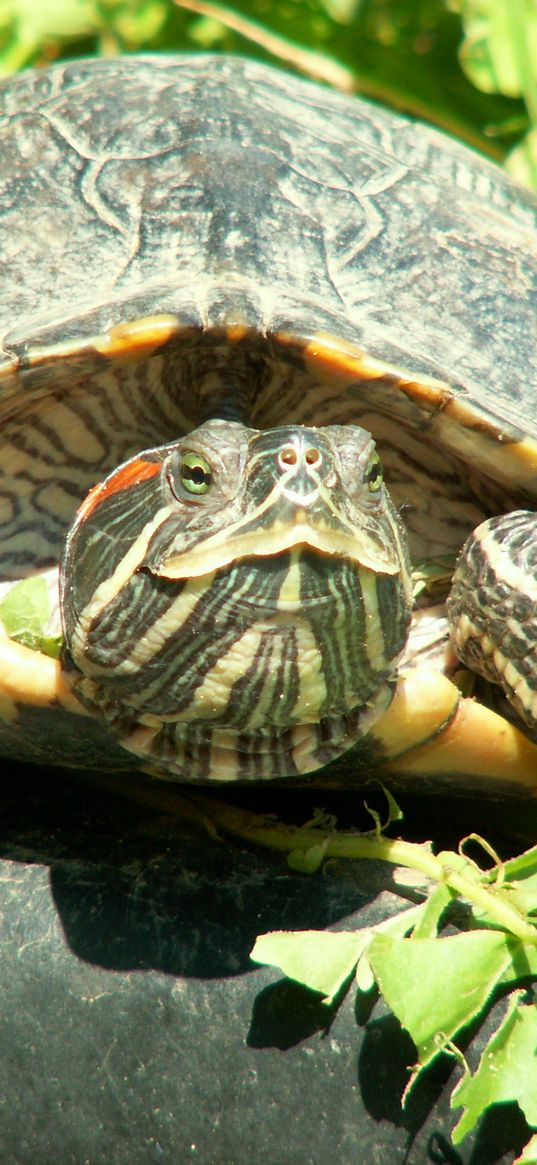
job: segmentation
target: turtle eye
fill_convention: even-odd
[[[204,457],[194,452],[186,452],[180,457],[178,474],[181,485],[185,491],[191,494],[200,495],[208,492],[213,482],[213,476],[211,467]]]
[[[383,467],[379,455],[375,452],[370,459],[369,463],[364,476],[364,480],[370,493],[375,493],[379,491],[383,483]]]

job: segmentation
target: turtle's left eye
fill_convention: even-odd
[[[370,493],[374,493],[379,491],[383,483],[383,467],[379,455],[375,452],[371,458],[364,476],[364,480]]]
[[[197,453],[192,451],[183,453],[179,460],[178,473],[179,480],[184,490],[188,493],[196,495],[204,494],[208,492],[213,482],[213,475],[211,466],[205,458]]]

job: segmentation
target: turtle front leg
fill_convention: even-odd
[[[514,725],[501,716],[470,698],[464,698],[454,683],[437,671],[418,666],[401,673],[394,699],[388,710],[372,730],[369,738],[383,756],[386,773],[415,787],[417,780],[422,787],[429,781],[436,790],[443,784],[448,791],[480,792],[537,796],[537,746]]]

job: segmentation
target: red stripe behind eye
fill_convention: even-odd
[[[99,505],[114,494],[131,488],[159,474],[161,469],[161,462],[150,462],[143,459],[136,459],[131,461],[105,481],[98,484],[91,489],[78,511],[77,522],[85,522]]]

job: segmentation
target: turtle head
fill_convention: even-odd
[[[383,482],[382,467],[369,433],[355,426],[316,428],[289,426],[258,432],[235,422],[210,421],[177,443],[140,453],[95,487],[82,505],[67,539],[61,588],[67,667],[81,702],[105,720],[124,745],[154,769],[189,780],[258,778],[293,775],[320,767],[351,746],[389,705],[399,658],[405,645],[412,607],[405,536]]]

